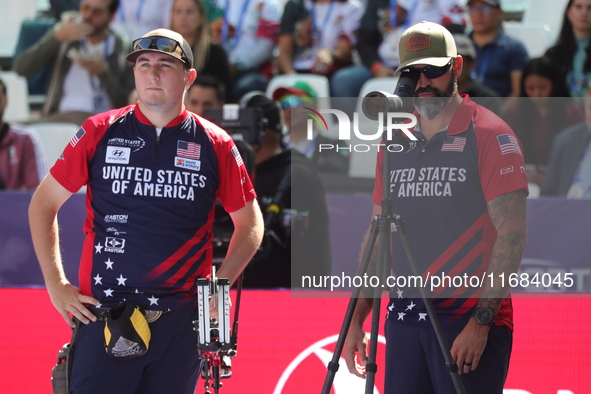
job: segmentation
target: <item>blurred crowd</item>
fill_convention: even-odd
[[[346,175],[350,169],[347,152],[319,155],[317,146],[331,139],[316,130],[313,141],[294,132],[292,109],[312,104],[321,93],[304,81],[297,81],[297,75],[312,74],[327,77],[330,97],[358,97],[364,84],[371,79],[393,77],[398,63],[398,40],[405,29],[423,19],[445,25],[454,35],[459,54],[464,58],[464,71],[457,82],[460,93],[469,95],[504,118],[519,137],[523,148],[532,195],[591,198],[591,104],[585,104],[590,96],[591,66],[591,0],[569,0],[563,12],[562,24],[557,40],[541,57],[531,58],[523,42],[505,32],[503,25],[506,18],[499,0],[103,0],[51,0],[51,19],[45,19],[34,29],[24,23],[20,41],[30,45],[19,45],[13,59],[13,70],[29,81],[29,91],[44,94],[44,101],[37,122],[65,122],[79,125],[90,115],[134,103],[137,99],[134,90],[131,63],[124,61],[133,40],[156,28],[165,27],[180,33],[193,48],[195,68],[199,76],[186,97],[187,109],[202,115],[207,108],[219,108],[228,103],[240,103],[245,106],[254,93],[264,96],[278,108],[280,123],[274,129],[273,156],[291,149],[307,156],[316,172]],[[0,116],[0,187],[8,189],[32,189],[45,172],[43,157],[33,132],[27,126],[7,124]],[[278,75],[294,76],[292,85],[268,92],[269,82]],[[3,101],[10,100],[11,92],[2,84]],[[263,143],[259,148],[265,154],[267,146]]]

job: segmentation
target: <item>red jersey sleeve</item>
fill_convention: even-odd
[[[86,184],[89,178],[89,164],[95,153],[99,143],[111,123],[133,107],[130,106],[110,111],[93,116],[87,119],[73,136],[65,148],[61,156],[50,170],[51,175],[65,188],[69,191],[73,193],[77,192],[80,188]]]
[[[487,122],[476,119],[475,124],[484,126],[476,129],[476,142],[477,146],[479,171],[482,188],[486,202],[506,193],[528,188],[523,152],[520,142],[508,125],[499,118],[487,117]]]

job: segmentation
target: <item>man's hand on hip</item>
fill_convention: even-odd
[[[60,284],[47,287],[50,298],[54,306],[71,328],[75,326],[75,325],[70,315],[74,316],[84,324],[88,324],[97,320],[96,316],[87,309],[84,304],[97,306],[100,304],[98,300],[92,297],[83,295],[79,289],[69,283],[60,283]]]

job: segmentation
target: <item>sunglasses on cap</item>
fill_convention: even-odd
[[[149,37],[141,38],[134,40],[132,46],[134,52],[140,50],[157,49],[157,50],[179,56],[180,54],[180,58],[186,65],[190,64],[187,57],[180,44],[180,43],[173,39],[161,36],[155,36]],[[177,52],[177,47],[180,51],[180,53]]]
[[[400,71],[404,72],[406,70],[411,70],[418,73],[423,73],[427,79],[435,79],[445,75],[450,68],[453,63],[453,58],[445,65],[440,67],[429,65],[423,68],[407,68]]]

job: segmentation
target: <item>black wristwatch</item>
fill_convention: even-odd
[[[481,307],[477,308],[473,315],[476,321],[480,324],[489,326],[492,325],[494,318],[495,317],[493,312],[490,308],[486,307]]]

